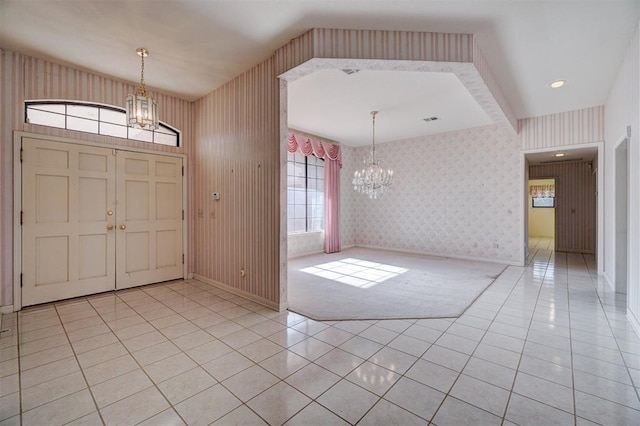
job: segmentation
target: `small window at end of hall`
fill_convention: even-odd
[[[180,131],[160,121],[158,130],[146,130],[133,128],[126,125],[126,114],[124,109],[120,107],[74,101],[25,101],[25,123],[58,128],[121,138],[177,147],[180,147]]]

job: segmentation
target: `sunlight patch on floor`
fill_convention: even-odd
[[[325,263],[302,269],[300,271],[338,282],[360,288],[365,289],[372,287],[389,279],[395,277],[408,271],[407,269],[391,265],[374,262],[353,258],[347,258],[339,260]]]

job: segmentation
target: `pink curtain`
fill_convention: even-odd
[[[325,160],[324,175],[324,184],[325,198],[324,202],[325,220],[325,234],[324,249],[325,253],[332,253],[341,251],[340,240],[340,182],[340,166],[338,161],[330,160]]]
[[[325,253],[340,252],[340,224],[339,220],[340,210],[340,170],[342,165],[340,145],[324,142],[318,139],[290,132],[288,136],[288,152],[294,153],[298,150],[305,156],[309,155],[313,153],[316,157],[325,159],[324,174],[324,188],[325,228],[325,238],[324,249]]]

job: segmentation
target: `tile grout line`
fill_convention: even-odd
[[[552,252],[546,260],[545,272],[540,283],[541,284],[536,284],[538,288],[537,292],[536,299],[527,330],[523,340],[524,340],[523,348],[520,352],[518,362],[515,370],[516,372],[514,376],[507,400],[503,417],[501,422],[509,421],[506,418],[513,394],[516,381],[520,372],[520,367],[529,334],[542,289],[545,278],[551,262],[551,258],[554,252]],[[527,269],[531,268],[532,272],[535,266],[527,266],[520,279],[522,279]],[[521,282],[519,279],[514,288]],[[533,256],[530,263],[534,261],[535,256]],[[527,282],[523,282],[522,285],[525,286]],[[536,255],[539,251],[537,248]]]
[[[613,328],[610,321],[609,316],[606,309],[604,309],[604,304],[601,297],[596,285],[594,283],[593,277],[591,273],[588,268],[586,260],[582,254],[582,259],[585,264],[587,271],[589,274],[589,279],[590,281],[598,301],[599,306],[602,310],[606,320],[609,328],[615,341],[617,350],[621,357],[624,366],[631,383],[631,386],[634,390],[639,402],[640,402],[640,392],[636,386],[630,373],[630,368],[626,360],[623,355],[623,352],[619,345],[618,340],[613,332]],[[633,409],[633,408],[615,401],[609,400],[593,394],[593,396],[612,402],[616,404],[622,405]],[[574,396],[576,391],[574,384]],[[584,392],[591,395],[589,392]],[[572,357],[573,359],[573,352]]]
[[[57,304],[53,304],[53,308],[54,308],[58,317],[60,324],[64,331],[64,334],[72,351],[75,361],[77,364],[84,380],[95,407],[99,417],[103,425],[106,424],[99,409],[92,390],[89,384],[83,368],[78,359],[76,351],[68,335],[67,330],[64,326]],[[80,299],[84,301],[98,314],[90,303],[84,298]],[[80,418],[84,417],[84,415],[76,419],[70,420],[73,421],[77,420]]]
[[[110,406],[118,402],[126,399],[138,393],[145,391],[146,389],[155,388],[168,404],[169,406],[181,420],[186,424],[188,424],[172,403],[160,389],[155,381],[149,375],[145,369],[138,360],[124,343],[120,336],[119,337],[113,329],[112,332],[118,341],[127,352],[127,353],[133,360],[146,377],[148,378],[152,385],[133,394],[112,403],[102,408]],[[138,315],[145,320],[145,323],[150,325],[153,329],[157,331],[175,346],[177,347],[173,342],[173,341],[166,336],[138,312],[135,307],[131,306],[128,302],[120,297],[116,291],[114,294],[119,300],[131,309]],[[150,297],[159,302],[172,311],[181,316],[178,312],[161,302],[151,295],[150,295],[142,289],[138,289],[130,292],[140,291],[146,295],[144,296]],[[137,423],[138,424],[144,422],[165,411],[166,409],[153,414]],[[178,347],[179,350],[187,356],[188,356],[182,349]],[[169,358],[169,357],[154,361],[157,362]],[[122,329],[130,328],[128,326]],[[162,285],[162,287],[167,288],[166,286]],[[133,336],[132,338],[139,337],[137,336]],[[149,347],[157,346],[156,344]],[[169,380],[173,377],[165,379]],[[196,365],[200,366],[197,362]],[[175,290],[171,289],[169,290],[173,291]],[[188,357],[193,361],[195,361]]]

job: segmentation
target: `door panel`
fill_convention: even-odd
[[[22,305],[24,306],[110,290],[114,288],[115,272],[115,231],[107,231],[107,226],[114,218],[107,215],[107,208],[112,208],[115,197],[115,184],[110,176],[115,173],[115,159],[109,149],[24,138],[23,143],[23,187],[22,270],[23,274]]]
[[[182,159],[153,154],[137,153],[39,139],[23,138],[22,184],[22,206],[24,221],[22,229],[22,270],[23,276],[22,307],[35,304],[179,278],[183,277],[182,249]]]
[[[132,286],[181,278],[183,274],[182,257],[182,159],[164,156],[120,151],[117,157],[117,192],[124,203],[118,203],[116,215],[118,219],[117,240],[117,264],[126,266],[117,268],[117,288],[127,288]]]

